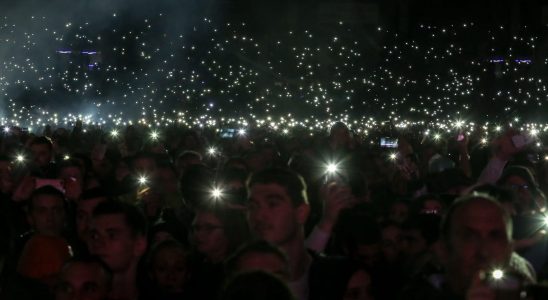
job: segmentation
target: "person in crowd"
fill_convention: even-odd
[[[310,211],[306,189],[306,184],[301,176],[291,170],[282,168],[271,168],[252,174],[247,183],[249,200],[248,209],[248,218],[252,232],[258,237],[278,246],[287,256],[289,264],[289,286],[297,299],[317,299],[316,289],[314,285],[318,282],[315,277],[329,271],[328,264],[323,264],[327,258],[316,255],[312,252],[307,251],[305,244],[305,238],[304,225]],[[337,276],[335,272],[331,276]]]
[[[199,295],[205,299],[212,299],[216,298],[222,284],[224,275],[223,268],[223,263],[230,255],[234,251],[246,241],[249,235],[248,228],[244,213],[238,210],[232,209],[226,206],[222,203],[211,203],[198,207],[191,227],[192,231],[190,237],[195,252],[192,258],[191,266],[192,274],[190,279],[193,295]],[[215,201],[215,199],[205,199],[211,201]],[[222,201],[220,198],[216,201]]]
[[[441,224],[442,262],[444,269],[441,276],[422,276],[409,284],[402,294],[402,299],[461,299],[465,297],[472,299],[481,295],[492,297],[487,299],[493,299],[496,291],[489,286],[489,279],[485,275],[497,270],[507,274],[515,274],[522,283],[534,283],[536,279],[529,264],[522,258],[513,252],[512,245],[512,225],[511,218],[500,204],[490,196],[483,194],[472,194],[457,199],[451,206]]]
[[[152,289],[150,293],[155,296],[155,299],[185,299],[184,294],[187,282],[190,274],[188,266],[188,253],[182,244],[172,239],[167,239],[156,244],[152,247],[148,255],[147,264],[148,275],[152,283]]]
[[[239,273],[251,271],[261,270],[278,276],[285,281],[289,280],[289,269],[288,260],[285,254],[276,246],[264,240],[255,240],[244,245],[237,250],[225,263],[225,272],[227,279]]]
[[[262,271],[252,271],[242,273],[236,276],[229,281],[223,290],[219,299],[222,300],[295,300],[295,298],[285,283],[279,278],[269,273]]]
[[[74,299],[83,300],[104,300],[108,299],[108,295],[112,287],[112,273],[108,266],[103,261],[96,257],[92,256],[83,256],[81,257],[75,257],[66,262],[61,270],[58,281],[55,286],[55,300],[70,300]]]
[[[32,166],[31,168],[33,176],[41,178],[53,178],[55,175],[55,165],[52,160],[53,160],[53,146],[52,142],[49,138],[45,136],[41,136],[31,140],[29,148],[32,155]]]
[[[108,200],[97,205],[93,212],[92,222],[91,237],[88,243],[88,247],[91,254],[97,256],[106,263],[113,273],[113,287],[109,294],[109,298],[116,299],[130,300],[139,299],[140,295],[140,290],[137,283],[137,273],[138,267],[141,257],[145,254],[147,247],[147,226],[146,219],[140,210],[131,204],[119,201],[112,200]]]

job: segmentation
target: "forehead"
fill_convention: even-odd
[[[49,146],[45,144],[34,144],[32,145],[31,146],[31,151],[47,151],[49,150]]]
[[[44,194],[40,194],[42,195],[37,195],[32,198],[32,201],[33,205],[38,206],[62,206],[63,204],[63,199],[57,196]]]
[[[278,184],[274,183],[270,183],[268,184],[256,184],[251,187],[250,192],[250,196],[253,198],[265,198],[274,197],[285,198],[289,198],[286,188]]]
[[[106,215],[93,216],[93,227],[96,229],[122,229],[129,230],[129,226],[126,223],[125,216],[122,214],[104,214]]]
[[[452,224],[454,229],[458,229],[464,227],[480,230],[505,229],[506,225],[503,215],[503,210],[494,203],[482,199],[478,199],[465,204],[461,207],[457,208],[452,219]]]
[[[99,281],[104,279],[104,273],[100,266],[95,263],[73,262],[63,270],[62,275],[63,280],[75,283],[78,282],[84,283],[82,282]]]
[[[194,223],[200,223],[219,224],[221,223],[218,217],[213,214],[214,213],[208,212],[198,212],[194,220]]]

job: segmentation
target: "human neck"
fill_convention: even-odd
[[[293,281],[297,280],[303,276],[306,272],[311,261],[311,257],[307,252],[304,243],[303,234],[296,238],[279,247],[284,251],[288,258],[290,273],[290,280]]]
[[[136,282],[136,267],[132,267],[127,270],[123,272],[118,272],[114,274],[113,279],[112,289],[109,296],[110,299],[123,300],[134,300],[138,299],[139,293]]]

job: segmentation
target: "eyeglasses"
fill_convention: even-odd
[[[516,184],[512,184],[507,186],[508,187],[513,190],[515,191],[519,190],[522,191],[529,190],[529,186],[527,185],[520,185]]]
[[[222,226],[210,224],[194,224],[191,226],[191,230],[193,233],[202,232],[203,232],[207,234],[212,232],[217,229],[221,229],[224,227]]]

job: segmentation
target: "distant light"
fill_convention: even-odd
[[[114,130],[112,130],[110,134],[112,137],[118,137],[119,133],[116,129]]]
[[[397,153],[391,153],[389,156],[390,160],[395,161],[397,157]]]
[[[65,154],[63,158],[63,160],[69,160],[70,158],[71,157],[67,154]]]
[[[157,140],[159,137],[159,133],[156,131],[152,131],[150,135],[151,139],[153,140]]]
[[[217,187],[216,187],[211,190],[211,195],[214,199],[218,199],[222,197],[223,193],[222,189],[221,189]]]
[[[217,151],[215,147],[211,147],[207,150],[209,155],[211,156],[215,156],[217,152]]]
[[[433,140],[438,140],[442,137],[441,136],[440,134],[435,134],[433,138],[435,139]]]
[[[147,176],[142,175],[142,177],[141,175],[138,179],[139,184],[141,185],[145,185],[148,181],[148,180]]]
[[[246,130],[244,129],[239,129],[238,131],[238,135],[242,136],[246,135]]]
[[[335,173],[339,170],[338,165],[339,164],[333,163],[328,163],[326,167],[326,172],[331,174]]]
[[[25,161],[25,159],[24,155],[20,154],[16,156],[16,161],[19,163],[21,163]]]
[[[8,126],[4,127],[4,129],[3,129],[5,133],[9,133],[10,131],[10,127],[6,127]]]
[[[493,269],[492,275],[493,279],[497,280],[501,280],[504,276],[504,271],[500,269],[495,269],[494,271]]]

